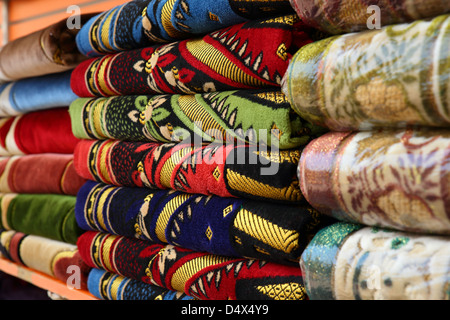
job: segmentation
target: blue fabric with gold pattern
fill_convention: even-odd
[[[213,254],[237,257],[251,257],[291,265],[297,265],[301,254],[309,240],[322,226],[327,225],[330,220],[307,205],[279,205],[244,199],[190,194],[177,191],[142,188],[121,187],[89,181],[79,191],[75,210],[77,222],[82,229],[89,231],[97,231],[134,238],[155,243],[166,243],[201,252],[208,252]]]

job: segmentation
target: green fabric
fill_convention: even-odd
[[[304,275],[306,288],[308,295],[319,296],[324,300],[334,300],[333,290],[330,278],[334,266],[333,263],[341,245],[349,234],[357,230],[361,229],[363,225],[339,222],[319,230],[301,255],[300,266]]]
[[[16,195],[3,195],[1,199],[2,205],[1,204],[2,228],[9,230],[13,230],[31,235],[35,235],[72,244],[76,244],[79,235],[83,232],[78,226],[75,217],[75,209],[76,197],[72,196],[51,194],[18,194]]]
[[[323,128],[314,126],[303,120],[292,109],[284,94],[279,90],[238,90],[212,93],[189,95],[163,95],[149,96],[145,95],[123,96],[117,96],[106,98],[80,98],[73,102],[69,109],[72,123],[72,129],[75,136],[81,139],[114,139],[132,141],[150,141],[167,142],[184,140],[210,142],[215,141],[226,142],[226,136],[249,143],[264,143],[270,146],[275,143],[282,149],[294,148],[306,144],[313,137],[324,132]]]

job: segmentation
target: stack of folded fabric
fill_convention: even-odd
[[[0,134],[0,250],[2,257],[41,272],[67,283],[73,274],[72,266],[78,267],[75,281],[77,288],[87,289],[87,276],[90,269],[80,257],[76,243],[82,232],[75,219],[76,195],[86,180],[77,174],[73,161],[73,152],[79,140],[72,134],[69,106],[77,97],[71,88],[70,80],[73,68],[86,58],[77,50],[75,38],[77,30],[69,29],[65,20],[8,43],[0,51]],[[79,17],[83,23],[93,15]]]
[[[77,243],[82,258],[92,269],[88,282],[90,292],[102,299],[196,299],[204,300],[249,299],[306,299],[302,273],[298,263],[301,254],[315,233],[335,220],[319,213],[306,202],[299,189],[297,170],[302,148],[311,140],[327,131],[319,126],[309,124],[294,112],[281,89],[281,81],[293,53],[306,44],[316,41],[322,34],[298,19],[288,1],[178,1],[131,1],[93,17],[77,35],[79,50],[89,57],[72,72],[72,89],[80,97],[69,106],[73,133],[80,140],[74,152],[75,169],[87,181],[78,194],[75,212],[78,224],[84,231]],[[132,294],[133,286],[148,286],[145,293]],[[108,288],[123,285],[120,295]]]
[[[358,24],[354,19],[363,17],[367,8],[362,4],[348,9],[349,1],[292,1],[298,14],[312,25],[336,35],[303,47],[293,57],[283,80],[282,89],[298,114],[312,123],[326,127],[332,131],[312,141],[304,149],[299,162],[298,173],[301,191],[310,204],[320,212],[340,221],[319,231],[302,254],[300,263],[305,279],[306,290],[310,299],[420,299],[449,300],[450,249],[450,94],[450,56],[449,51],[450,9],[448,1],[408,1],[398,1],[398,7],[389,7],[383,0],[378,3],[382,10],[381,21],[387,24],[378,29],[349,33],[354,25],[363,30],[363,20]]]

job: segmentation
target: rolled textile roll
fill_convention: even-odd
[[[142,300],[192,300],[194,299],[183,293],[165,289],[155,285],[145,283],[131,278],[127,278],[120,275],[96,268],[92,268],[88,277],[87,284],[89,292],[99,299],[106,300],[131,300],[135,301]]]
[[[4,193],[53,194],[65,194],[75,196],[86,180],[79,176],[76,172],[73,162],[73,154],[66,154],[47,153],[41,154],[5,157],[0,158],[0,192]]]
[[[369,1],[357,0],[291,0],[292,6],[301,19],[310,25],[331,34],[339,34],[360,31],[377,28],[388,25],[410,22],[421,19],[433,18],[433,17],[450,12],[450,3],[446,0],[373,0]]]
[[[1,218],[1,228],[7,230],[12,230],[24,233],[43,237],[72,244],[76,244],[77,239],[84,231],[78,226],[75,215],[76,196],[48,194],[0,194]]]
[[[81,256],[88,266],[101,269],[150,284],[154,284],[170,290],[182,292],[199,300],[303,300],[307,298],[304,291],[301,271],[299,267],[281,265],[269,262],[249,259],[236,259],[194,251],[170,245],[152,244],[141,240],[92,231],[88,231],[79,237],[77,245]]]
[[[50,239],[38,236],[25,234],[14,230],[5,231],[0,229],[0,251],[7,259],[19,264],[53,277],[65,283],[72,288],[87,290],[87,279],[91,268],[85,263],[80,254],[76,245]],[[75,269],[77,277],[73,277]]]
[[[13,117],[0,118],[0,156],[6,156],[50,153],[73,154],[75,147],[79,140],[73,135],[68,107],[50,109],[31,112]]]
[[[82,61],[87,58],[77,50],[75,38],[79,28],[74,28],[64,19],[54,24],[8,43],[0,49],[0,82],[7,82],[16,81],[20,79],[40,76],[53,73],[63,72],[72,69]],[[81,27],[93,14],[81,15],[76,17],[79,21]]]
[[[70,85],[71,71],[63,72],[36,77],[23,79],[6,84],[0,85],[0,117],[9,117],[18,115],[33,111],[43,110],[60,107],[68,107],[72,102],[78,98],[72,90]]]
[[[156,243],[175,245],[192,250],[227,256],[253,258],[289,265],[297,265],[302,252],[309,241],[319,229],[331,223],[327,216],[320,214],[309,206],[278,205],[237,198],[227,198],[183,193],[169,190],[154,190],[143,188],[118,187],[88,180],[78,193],[75,211],[77,223],[84,230],[97,231],[139,239]]]
[[[74,153],[74,162],[77,173],[83,178],[117,186],[136,187],[143,187],[157,189],[171,189],[189,193],[193,193],[226,197],[241,197],[280,202],[297,203],[303,199],[298,185],[297,170],[301,150],[295,149],[275,151],[248,145],[220,144],[199,145],[180,143],[170,143],[166,144],[134,142],[111,140],[81,140]]]
[[[442,234],[450,234],[450,197],[448,192],[450,184],[450,131],[445,129],[434,130],[422,128],[414,130],[380,131],[352,133],[328,133],[310,143],[303,151],[299,164],[299,178],[301,191],[311,205],[321,212],[332,216],[339,220],[412,232]]]
[[[448,79],[450,75],[449,33],[450,27],[450,15],[441,15],[430,21],[416,21],[412,23],[390,26],[377,30],[332,37],[303,47],[293,57],[283,80],[282,90],[286,94],[294,109],[304,118],[313,123],[325,126],[335,131],[358,130],[366,130],[381,127],[427,126],[440,127],[448,127],[450,123],[450,85]]]
[[[209,142],[225,142],[229,139],[234,139],[249,143],[262,143],[270,146],[275,143],[280,149],[287,149],[304,145],[314,137],[318,136],[325,131],[320,127],[311,125],[299,117],[292,109],[284,94],[279,91],[255,90],[238,90],[233,91],[188,95],[122,96],[91,98],[80,98],[73,102],[69,108],[73,132],[76,137],[82,139],[96,139],[100,140],[111,139],[131,141],[155,141],[168,143],[173,141],[190,140]],[[249,140],[255,138],[254,142]]]
[[[307,295],[312,300],[450,300],[448,288],[449,281],[448,277],[450,262],[450,238],[446,236],[435,236],[392,231],[343,223],[337,223],[319,231],[304,252],[300,261],[300,265],[303,272]]]
[[[294,14],[265,20],[257,20],[231,26],[211,33],[201,38],[190,39],[107,55],[82,62],[73,72],[71,81],[73,91],[80,97],[131,95],[168,93],[188,94],[239,89],[259,89],[265,87],[279,87],[293,52],[302,46],[313,41],[309,33],[311,28],[305,27]]]

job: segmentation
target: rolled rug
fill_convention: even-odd
[[[200,300],[307,300],[304,290],[301,269],[297,266],[287,266],[259,260],[243,259],[236,259],[194,251],[170,245],[152,244],[141,240],[92,231],[88,231],[79,237],[77,245],[82,258],[88,266],[101,269],[146,283],[157,285],[166,289],[185,293],[187,295]]]
[[[24,79],[6,84],[0,85],[0,117],[6,117],[15,116],[33,111],[43,110],[60,107],[68,107],[77,97],[73,92],[70,85],[71,71],[59,73]]]
[[[97,231],[139,239],[155,243],[170,244],[189,249],[223,256],[254,258],[289,265],[297,265],[302,252],[310,240],[319,229],[331,223],[327,216],[320,214],[309,206],[278,205],[243,199],[190,194],[169,190],[153,190],[145,188],[118,187],[88,180],[78,194],[75,209],[75,214],[78,225],[84,230]]]
[[[188,140],[203,141],[209,143],[215,141],[224,143],[229,139],[250,143],[262,143],[270,146],[275,143],[280,149],[287,149],[304,145],[314,137],[318,136],[325,131],[320,127],[311,125],[299,117],[292,109],[284,94],[275,90],[238,90],[233,91],[187,95],[160,95],[150,96],[146,95],[87,98],[79,98],[71,104],[69,109],[73,133],[78,139],[96,139],[100,140],[111,139],[130,141],[154,141],[166,143],[176,141]],[[256,139],[250,142],[250,138]]]
[[[77,246],[75,245],[38,236],[25,234],[14,230],[5,231],[0,229],[0,251],[6,259],[53,277],[65,283],[72,288],[87,290],[87,280],[91,267],[88,266],[80,256]],[[77,274],[74,278],[74,270]]]
[[[373,0],[369,1],[359,0],[290,0],[291,4],[300,18],[310,25],[331,34],[339,34],[360,31],[377,28],[388,25],[410,22],[421,19],[426,19],[450,12],[450,3],[446,0]]]
[[[344,223],[337,223],[319,231],[304,252],[300,261],[300,265],[303,272],[307,295],[312,300],[450,300],[450,295],[448,289],[449,279],[448,279],[450,260],[450,238],[445,236],[435,236],[393,231]]]
[[[68,107],[61,107],[52,109],[36,111],[12,117],[0,118],[0,156],[24,155],[50,153],[73,154],[75,147],[79,140],[73,135]]]
[[[75,38],[79,28],[72,28],[71,24],[65,19],[47,27],[7,43],[7,44],[0,49],[0,82],[10,82],[25,78],[34,77],[71,70],[81,62],[87,58],[79,52],[77,48]],[[93,14],[80,15],[76,17],[82,26]]]
[[[450,87],[448,79],[450,72],[449,39],[450,15],[441,15],[429,21],[422,20],[407,24],[393,25],[376,30],[331,37],[303,47],[293,57],[283,80],[282,89],[290,101],[293,108],[305,119],[315,124],[325,126],[335,131],[358,130],[368,130],[381,127],[394,127],[417,126],[448,127],[450,123]]]
[[[155,189],[171,189],[184,192],[225,197],[239,197],[290,203],[299,203],[303,198],[298,186],[297,169],[301,150],[295,149],[274,151],[251,145],[218,144],[200,145],[181,143],[169,143],[165,144],[121,141],[117,140],[81,140],[74,153],[74,162],[77,173],[83,178],[117,186],[136,187],[143,187]]]
[[[92,268],[88,277],[87,284],[89,292],[101,300],[130,300],[134,301],[147,300],[167,300],[171,301],[178,300],[192,300],[194,299],[183,293],[165,289],[161,287],[133,279],[124,277],[120,275],[96,268]]]
[[[73,91],[80,97],[155,94],[163,93],[174,94],[188,94],[241,89],[260,89],[264,87],[279,87],[292,54],[302,46],[313,41],[309,33],[311,28],[304,26],[294,14],[265,20],[257,20],[235,25],[210,33],[201,38],[190,39],[107,55],[82,62],[73,72],[71,81]]]
[[[308,202],[319,211],[341,220],[411,232],[439,234],[450,234],[450,199],[449,195],[450,171],[450,130],[434,130],[422,128],[414,130],[380,131],[353,133],[328,133],[310,143],[302,152],[298,171],[301,191]]]
[[[76,244],[77,239],[84,231],[78,226],[75,215],[76,196],[45,194],[0,194],[1,217],[0,228],[7,230],[12,230],[24,233],[43,237],[72,244]]]
[[[39,154],[5,157],[0,157],[0,192],[4,193],[51,194],[65,194],[75,196],[86,180],[80,177],[76,172],[73,162],[73,154],[66,154],[46,153],[44,154]]]

